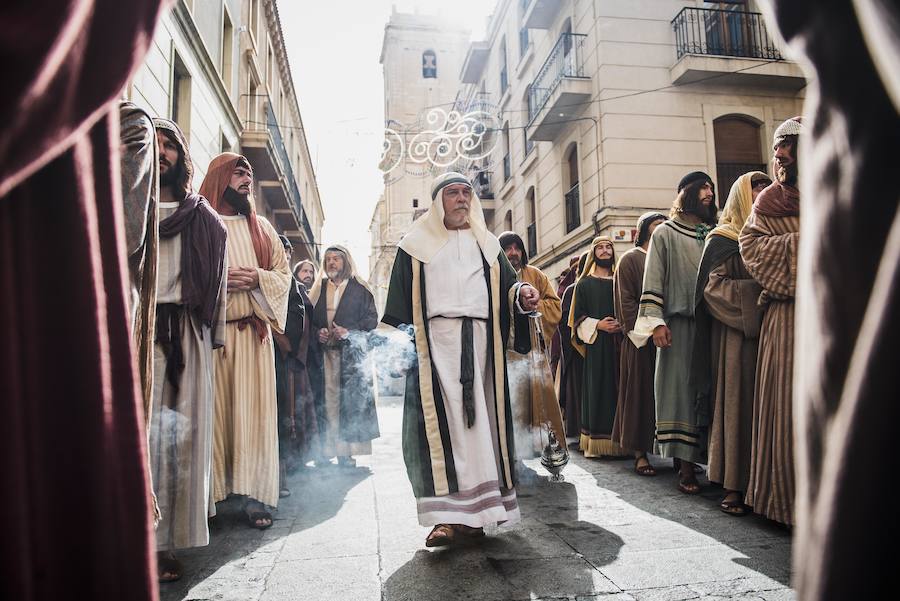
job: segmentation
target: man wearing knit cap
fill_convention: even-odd
[[[532,286],[519,282],[496,237],[487,230],[480,203],[469,181],[462,175],[451,171],[436,178],[432,186],[432,205],[400,242],[390,281],[383,322],[409,334],[416,353],[407,373],[403,423],[403,455],[417,504],[420,525],[434,527],[425,542],[429,548],[485,535],[482,526],[520,519],[515,487],[513,427],[508,388],[505,349],[513,329],[516,351],[526,354],[530,349],[527,313],[538,308],[539,294]]]
[[[794,354],[794,308],[799,240],[798,142],[804,127],[799,116],[786,121],[777,128],[773,139],[775,181],[759,194],[739,236],[740,254],[750,275],[763,287],[758,302],[765,310],[759,333],[759,349],[753,405],[753,424],[750,472],[745,502],[756,512],[780,523],[792,525],[795,490],[793,451],[792,375]]]
[[[507,349],[507,364],[515,376],[509,385],[517,437],[519,458],[538,456],[542,448],[540,432],[541,423],[547,419],[546,411],[559,412],[558,401],[554,396],[552,407],[540,407],[541,400],[546,398],[536,389],[541,383],[528,358],[517,353],[512,349]],[[540,295],[538,310],[541,314],[542,329],[539,340],[544,352],[548,352],[551,339],[558,326],[561,312],[560,301],[548,277],[540,270],[528,264],[528,255],[522,240],[515,232],[507,231],[499,235],[499,242],[511,265],[516,272],[518,281],[527,283],[534,287]],[[565,435],[560,431],[559,436]]]
[[[695,464],[705,462],[708,412],[697,406],[694,392],[689,382],[695,328],[694,319],[694,291],[697,272],[707,234],[716,222],[715,194],[711,178],[703,172],[693,172],[681,179],[669,219],[653,231],[648,252],[637,318],[634,328],[627,336],[641,349],[651,338],[657,349],[654,391],[656,407],[656,454],[676,460],[680,470],[678,489],[685,494],[696,494],[701,490],[695,472]]]
[[[624,335],[621,344],[617,403],[612,439],[623,448],[635,452],[635,472],[643,476],[654,476],[656,472],[646,455],[653,450],[656,420],[653,386],[656,351],[652,345],[637,347],[627,334],[634,329],[637,317],[647,253],[653,231],[667,219],[663,214],[656,212],[646,212],[637,221],[637,235],[634,247],[623,254],[614,272],[614,290],[615,314]]]
[[[149,433],[151,465],[154,489],[159,503],[161,518],[156,532],[159,578],[162,582],[177,580],[181,575],[181,566],[172,553],[177,549],[208,545],[209,539],[207,523],[214,416],[214,350],[225,343],[226,271],[226,230],[222,221],[204,197],[192,192],[193,166],[184,136],[177,124],[167,119],[153,119],[159,151],[160,193],[159,254],[156,296],[156,332],[154,350],[154,381]]]
[[[230,493],[247,496],[245,510],[250,528],[266,529],[272,525],[272,516],[266,506],[276,507],[279,495],[279,476],[276,387],[272,330],[284,332],[291,275],[282,244],[270,223],[256,213],[253,203],[253,170],[245,157],[232,153],[223,153],[212,160],[199,191],[220,215],[228,231],[227,246],[228,266],[225,347],[215,352],[216,397],[211,500],[215,502],[225,500]]]

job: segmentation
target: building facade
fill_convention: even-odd
[[[437,166],[428,160],[428,151],[412,156],[409,149],[416,146],[418,133],[437,128],[452,110],[459,87],[459,74],[469,44],[470,34],[468,30],[447,27],[438,16],[398,13],[395,9],[385,27],[380,61],[384,74],[384,113],[388,147],[381,165],[384,175],[384,190],[375,208],[370,226],[372,249],[370,257],[370,283],[380,312],[383,308],[391,269],[396,253],[396,245],[416,217],[424,213],[431,204],[429,188]]]
[[[620,253],[632,245],[636,218],[649,209],[668,210],[675,196],[677,182],[687,171],[706,170],[717,183],[717,197],[723,203],[736,176],[753,169],[768,170],[772,135],[780,121],[801,113],[805,81],[798,65],[784,59],[752,0],[725,2],[662,0],[498,0],[485,40],[471,43],[461,71],[459,97],[465,106],[478,97],[499,108],[500,137],[489,156],[469,164],[469,175],[479,184],[481,197],[490,199],[486,213],[492,231],[515,230],[526,242],[532,262],[553,277],[600,232],[613,238]]]
[[[295,249],[294,258],[318,258],[318,248],[324,216],[292,80],[275,0],[178,0],[162,18],[145,61],[125,90],[127,97],[153,115],[172,119],[184,130],[195,166],[194,187],[198,189],[212,158],[224,151],[237,152],[246,156],[254,167],[256,210],[271,221],[276,229],[291,239]]]

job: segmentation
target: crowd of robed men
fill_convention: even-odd
[[[406,334],[413,359],[392,367],[406,375],[403,450],[421,525],[432,527],[426,546],[441,546],[484,535],[484,526],[518,520],[516,460],[539,454],[548,417],[537,398],[545,376],[525,354],[549,353],[557,400],[565,416],[565,431],[587,458],[634,454],[637,475],[656,476],[649,453],[674,459],[681,493],[698,494],[700,464],[709,464],[709,480],[723,485],[722,511],[739,517],[753,510],[783,524],[792,524],[791,389],[793,265],[799,229],[796,156],[802,123],[796,117],[779,126],[774,139],[776,182],[760,171],[737,178],[719,214],[711,178],[695,171],[681,179],[669,216],[652,211],[639,217],[634,247],[617,261],[612,240],[601,235],[561,274],[555,290],[548,277],[530,264],[522,238],[510,231],[495,237],[487,228],[469,180],[453,171],[434,180],[432,206],[400,241],[382,321]],[[152,118],[131,103],[121,104],[122,173],[126,210],[157,197],[158,223],[129,219],[129,230],[154,234],[157,260],[132,261],[133,327],[144,386],[160,581],[178,580],[183,570],[173,551],[209,544],[208,518],[229,495],[240,495],[249,527],[268,529],[279,497],[290,495],[286,474],[304,465],[353,467],[378,435],[370,354],[378,319],[372,295],[345,247],[328,246],[320,270],[308,259],[289,267],[293,248],[253,207],[253,166],[241,155],[226,152],[212,159],[198,194],[192,191],[193,167],[186,139],[174,121]],[[153,269],[155,285],[147,290],[147,273]]]
[[[192,191],[194,168],[186,138],[174,121],[152,118],[133,103],[121,103],[121,173],[132,286],[132,326],[144,394],[149,466],[154,500],[158,576],[161,583],[178,580],[183,571],[174,551],[209,543],[208,519],[216,514],[216,504],[237,495],[250,528],[270,528],[279,497],[290,495],[286,473],[309,461],[319,467],[356,465],[353,456],[371,452],[371,440],[378,436],[371,368],[366,370],[369,333],[378,325],[374,299],[344,246],[327,246],[320,269],[309,260],[299,261],[291,272],[292,244],[255,210],[253,195],[254,170],[246,156],[225,152],[211,160],[198,193]]]

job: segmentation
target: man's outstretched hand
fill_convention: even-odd
[[[519,290],[519,303],[524,312],[530,312],[537,310],[540,297],[538,291],[533,287],[527,284],[523,284]]]

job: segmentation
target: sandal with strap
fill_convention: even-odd
[[[180,562],[170,552],[167,557],[158,555],[157,559],[158,575],[158,581],[161,583],[169,583],[177,581],[182,578],[183,568]]]
[[[446,524],[437,524],[432,530],[426,539],[425,544],[426,547],[434,547],[447,546],[453,544],[455,541],[457,530],[451,526]]]
[[[638,475],[645,476],[656,476],[657,474],[656,470],[649,462],[646,456],[642,456],[635,460],[634,470]],[[646,463],[643,465],[638,465],[642,458]]]
[[[720,510],[728,515],[736,517],[745,517],[749,512],[747,505],[745,505],[741,499],[729,500],[723,498],[719,505]]]
[[[700,492],[701,488],[695,476],[692,475],[688,478],[686,478],[682,475],[679,476],[678,490],[683,493],[689,495],[695,495]]]
[[[450,526],[459,534],[467,538],[474,539],[484,537],[485,533],[483,527],[471,527],[460,524],[455,524]]]

